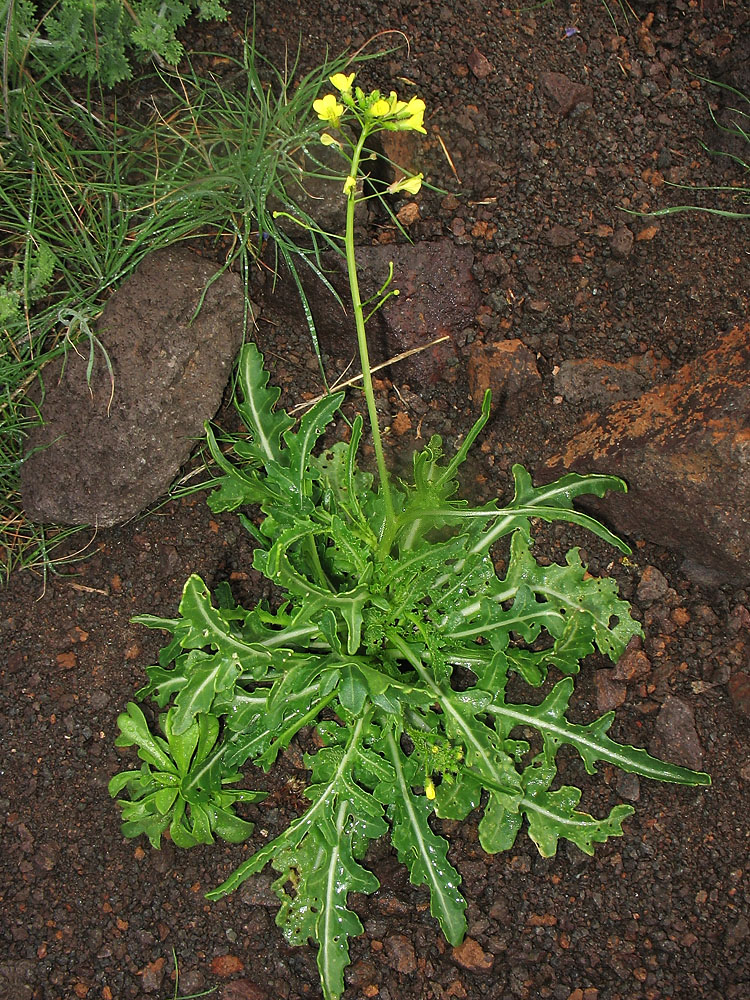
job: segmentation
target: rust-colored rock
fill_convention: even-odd
[[[589,415],[564,452],[547,462],[547,474],[570,470],[620,474],[630,485],[629,495],[612,494],[590,506],[622,533],[661,544],[682,554],[687,565],[707,569],[717,582],[746,583],[750,578],[747,552],[750,547],[750,323],[722,335],[714,347],[636,400],[617,403],[601,415]]]
[[[492,954],[486,952],[476,940],[468,936],[462,944],[454,948],[452,954],[454,959],[458,965],[470,971],[487,970],[491,969],[494,963],[494,958]]]
[[[492,389],[493,411],[514,415],[540,393],[542,384],[533,353],[517,338],[490,344],[474,343],[467,364],[470,390],[475,407],[480,407],[486,390]]]
[[[226,977],[243,971],[244,965],[241,959],[237,956],[230,954],[224,954],[215,957],[210,964],[211,971],[216,975],[222,977]]]

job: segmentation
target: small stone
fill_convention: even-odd
[[[549,72],[543,74],[540,78],[541,85],[545,93],[553,100],[561,114],[566,115],[580,105],[589,107],[593,106],[593,87],[576,83],[562,73]]]
[[[557,917],[550,913],[546,913],[542,914],[531,914],[527,921],[527,925],[533,927],[549,927],[556,926],[558,921]]]
[[[571,229],[555,223],[544,235],[544,239],[550,246],[558,248],[572,245],[576,242],[578,238],[576,233]]]
[[[600,715],[613,710],[624,704],[627,691],[625,684],[614,679],[612,670],[606,669],[600,669],[595,672],[595,681],[597,693],[597,709]]]
[[[616,789],[618,794],[623,798],[629,801],[637,802],[640,798],[640,781],[637,775],[625,772],[618,772],[616,780]]]
[[[739,671],[731,676],[728,683],[728,691],[732,702],[735,707],[746,716],[750,716],[750,674],[743,671]]]
[[[145,993],[154,993],[160,990],[164,978],[165,968],[165,961],[164,957],[160,957],[152,962],[147,964],[140,972],[142,987]]]
[[[390,967],[401,973],[413,973],[417,967],[414,946],[406,935],[396,934],[388,937],[384,940],[384,950]]]
[[[518,339],[488,344],[475,342],[472,346],[467,365],[470,391],[474,405],[480,407],[487,388],[492,390],[493,410],[511,415],[518,413],[526,403],[540,393],[542,384],[533,353]]]
[[[397,219],[402,225],[407,226],[411,225],[418,221],[420,217],[420,210],[419,205],[415,202],[409,202],[400,209],[396,214]]]
[[[213,959],[210,965],[211,971],[216,975],[222,977],[226,977],[243,971],[244,967],[243,963],[239,957],[230,954],[218,955]]]
[[[632,250],[635,238],[633,233],[628,227],[620,226],[613,234],[610,241],[610,246],[613,256],[622,259],[628,257]]]
[[[724,938],[725,944],[727,948],[735,948],[748,938],[750,934],[750,925],[746,917],[740,916],[737,921],[728,926]]]
[[[655,567],[650,565],[645,568],[638,585],[636,593],[636,600],[646,603],[651,603],[665,596],[669,588],[668,582],[662,573]]]
[[[735,633],[742,631],[750,631],[750,611],[744,604],[737,604],[732,610],[729,617],[728,624],[730,632]]]
[[[689,704],[674,696],[667,696],[658,714],[654,735],[651,742],[650,751],[653,755],[695,770],[701,770],[703,762],[703,753],[696,728],[693,710]]]
[[[475,939],[467,937],[460,946],[453,948],[452,955],[457,964],[468,971],[487,970],[492,968],[494,961],[494,957],[490,954],[484,951],[480,945]]]
[[[365,959],[360,959],[350,966],[346,972],[346,981],[347,985],[357,990],[362,990],[367,986],[380,981],[376,967],[372,962]]]
[[[635,238],[638,242],[651,241],[656,236],[659,231],[659,227],[655,225],[645,227],[639,231]]]
[[[493,67],[487,58],[479,49],[475,47],[468,58],[469,67],[474,76],[479,79],[483,79],[492,73]]]
[[[642,649],[628,646],[612,671],[613,678],[619,681],[628,682],[646,677],[651,671],[651,663],[647,655]]]
[[[675,624],[681,627],[687,625],[691,620],[691,616],[687,609],[683,607],[677,607],[672,610],[670,617]]]

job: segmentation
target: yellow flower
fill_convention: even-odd
[[[375,117],[382,117],[389,114],[391,111],[391,103],[387,100],[380,97],[370,108],[370,113]]]
[[[416,195],[421,187],[424,174],[420,173],[414,176],[395,181],[387,188],[388,193],[393,194],[404,191],[410,194]]]
[[[353,81],[355,77],[355,72],[348,75],[341,73],[336,73],[329,77],[330,83],[338,90],[343,93],[351,91]]]
[[[351,193],[356,189],[356,178],[350,175],[346,179],[343,186],[343,193],[348,196]]]
[[[428,776],[425,781],[425,795],[428,800],[434,800],[436,796],[436,790],[432,779]]]
[[[408,103],[398,102],[401,107],[397,108],[398,116],[395,127],[400,130],[415,130],[426,134],[426,130],[423,126],[423,121],[425,109],[425,105],[424,101],[414,96]]]
[[[344,106],[337,101],[335,95],[329,94],[313,102],[313,107],[321,120],[330,122],[334,127],[338,127],[340,118],[344,111]]]
[[[333,145],[340,146],[339,141],[329,134],[324,132],[320,137],[321,144],[325,146],[331,146]]]

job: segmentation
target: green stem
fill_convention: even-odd
[[[359,163],[368,131],[364,129],[353,152],[349,177],[353,180],[347,195],[347,205],[345,243],[347,268],[363,377],[363,385],[378,470],[385,507],[385,519],[381,537],[391,535],[395,521],[395,514],[375,402],[365,325],[365,320],[359,287],[354,242],[354,219],[357,200],[354,186],[358,173]]]

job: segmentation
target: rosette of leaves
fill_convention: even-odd
[[[414,455],[411,481],[391,484],[392,516],[372,476],[357,465],[363,420],[355,419],[345,439],[321,448],[320,439],[340,408],[343,394],[327,395],[295,424],[281,409],[257,348],[249,343],[240,354],[238,410],[249,435],[235,440],[230,461],[208,429],[209,447],[222,472],[209,502],[214,511],[254,508],[260,517],[239,516],[256,541],[254,566],[278,587],[280,600],[276,611],[261,605],[248,611],[211,592],[197,575],[188,579],[176,619],[141,616],[136,620],[172,635],[139,696],[151,696],[168,711],[173,736],[192,731],[199,720],[217,719],[223,764],[234,769],[250,763],[268,770],[302,727],[313,727],[319,750],[304,757],[310,772],[307,809],[207,895],[216,900],[271,863],[278,876],[273,885],[281,903],[277,919],[289,943],[316,942],[323,995],[334,999],[343,992],[349,938],[363,931],[358,916],[346,906],[349,892],[374,892],[379,881],[361,862],[369,842],[387,834],[415,884],[427,887],[431,910],[451,945],[461,942],[467,927],[459,874],[447,859],[448,843],[432,826],[432,817],[462,820],[479,809],[478,838],[488,854],[510,849],[523,825],[543,856],[553,856],[562,837],[591,855],[595,844],[619,835],[632,807],[621,803],[600,819],[578,809],[581,790],[557,779],[557,753],[563,745],[573,749],[589,774],[602,762],[653,779],[704,786],[709,776],[656,760],[644,750],[618,744],[608,736],[613,712],[583,725],[568,719],[568,707],[581,661],[596,650],[615,662],[640,628],[612,580],[589,576],[575,548],[562,564],[539,564],[533,553],[532,520],[565,521],[582,526],[626,552],[628,547],[597,521],[573,507],[576,497],[625,489],[621,479],[571,474],[537,488],[522,467],[514,466],[513,501],[472,507],[460,498],[456,473],[489,415],[489,396],[475,425],[449,461],[437,436]],[[527,701],[512,701],[506,691],[513,674],[542,693]],[[497,543],[505,543],[505,571],[499,574],[492,556]]]
[[[252,831],[254,825],[233,814],[235,802],[253,802],[263,798],[263,793],[244,790],[228,790],[223,786],[241,780],[241,773],[227,768],[223,761],[224,748],[216,746],[220,722],[212,715],[197,715],[188,726],[178,733],[173,729],[174,709],[161,716],[160,721],[166,739],[152,735],[142,710],[132,701],[117,720],[121,735],[115,741],[118,746],[138,745],[138,755],[144,762],[139,771],[123,771],[113,776],[108,786],[111,797],[127,791],[129,799],[119,801],[123,818],[122,833],[130,838],[145,832],[154,848],[159,848],[161,835],[168,829],[171,839],[177,846],[185,848],[214,842],[213,834],[231,842],[243,841]]]

